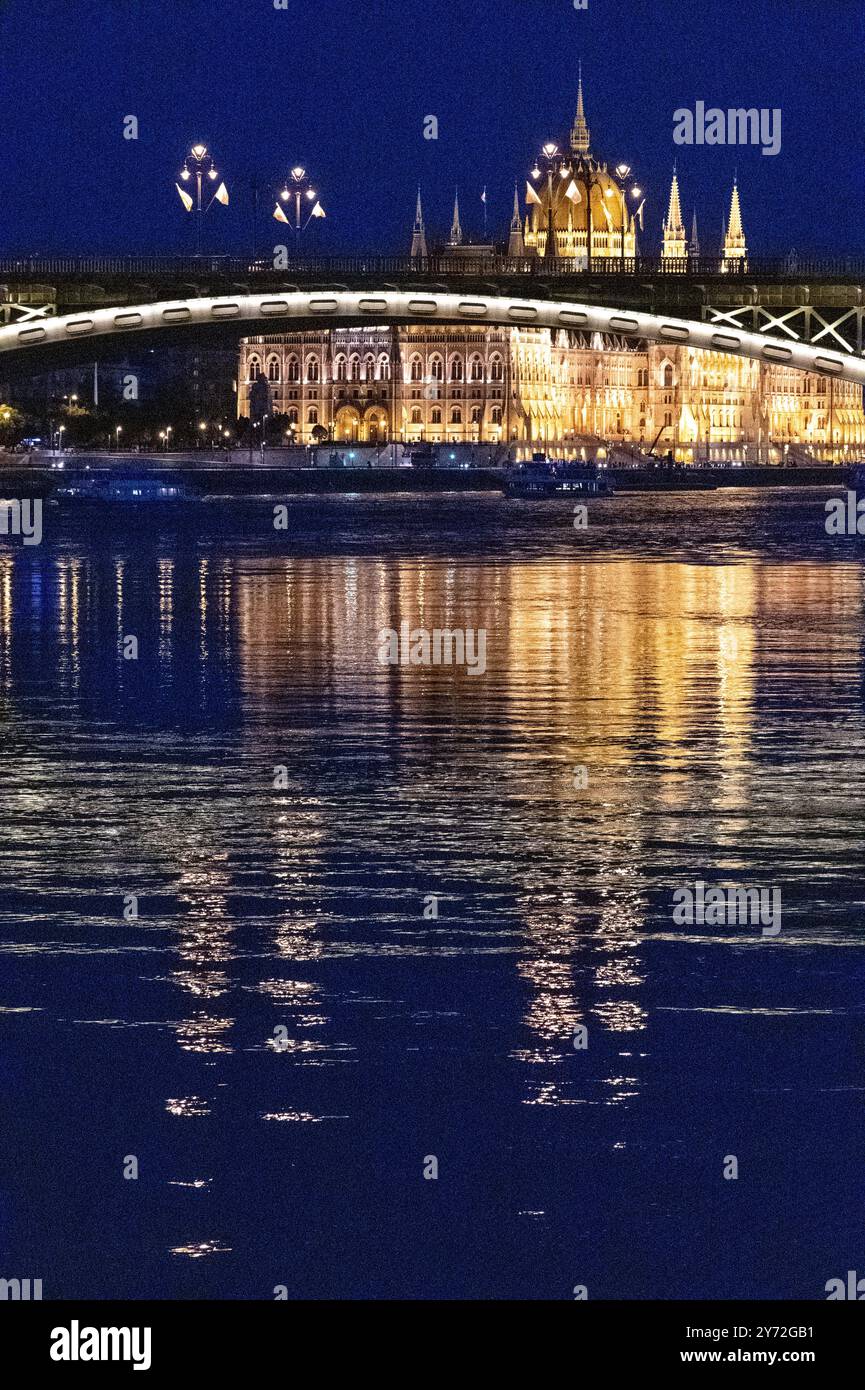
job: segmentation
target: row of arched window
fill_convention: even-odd
[[[362,360],[359,355],[346,356],[341,354],[334,358],[334,380],[338,382],[368,380],[388,381],[391,374],[390,358],[385,353],[376,358],[371,354]],[[483,359],[478,355],[470,356],[467,366],[461,356],[453,355],[448,362],[448,380],[455,382],[483,382],[485,378]],[[438,354],[433,354],[429,359],[428,376],[433,381],[445,381],[445,359]],[[278,356],[272,355],[267,359],[265,373],[268,381],[273,384],[281,383],[281,364]],[[490,358],[488,379],[492,382],[502,382],[505,375],[502,356],[495,354]],[[319,358],[312,354],[307,360],[304,381],[317,384],[321,379]],[[287,358],[285,380],[289,383],[299,383],[301,379],[301,363],[297,356]],[[424,360],[417,354],[410,358],[409,377],[412,382],[424,381]],[[256,381],[263,371],[261,359],[252,355],[248,362],[248,381]]]
[[[319,410],[315,407],[310,407],[306,414],[306,423],[309,428],[319,424]],[[460,426],[463,422],[461,407],[453,407],[450,412],[449,423],[453,426]],[[470,424],[481,425],[483,418],[483,408],[475,405],[470,412]],[[490,425],[502,425],[502,407],[493,405],[490,414]],[[287,424],[296,426],[299,424],[299,411],[297,407],[290,407],[286,413]],[[413,425],[423,424],[423,414],[420,406],[412,407],[410,418]],[[434,407],[430,412],[430,425],[442,424],[442,408]]]
[[[478,354],[469,358],[467,368],[462,357],[455,355],[448,360],[448,380],[455,382],[483,382],[485,378],[483,358]],[[445,378],[445,360],[438,354],[433,354],[429,360],[428,374],[431,380],[442,382]],[[500,355],[494,354],[489,361],[489,381],[502,382],[504,374],[503,361]],[[416,354],[410,358],[409,375],[411,382],[421,382],[424,378],[423,358]]]
[[[339,354],[334,358],[334,380],[338,382],[350,381],[356,382],[361,380],[361,358],[357,355],[353,355],[347,359],[345,355]],[[385,381],[390,379],[390,358],[385,354],[381,354],[377,360],[371,354],[363,360],[363,379],[368,381],[375,380]]]
[[[453,426],[458,426],[463,424],[462,408],[455,406],[450,411],[449,423]],[[483,418],[483,406],[473,406],[470,412],[470,423],[474,425],[481,425]],[[498,406],[492,406],[490,414],[490,424],[495,425],[502,425],[502,408]],[[410,419],[412,425],[419,425],[423,423],[422,407],[416,406],[411,408]],[[430,425],[442,424],[442,409],[434,406],[430,412]]]
[[[266,375],[269,383],[278,383],[282,380],[280,359],[272,355],[266,362]],[[301,379],[299,358],[293,356],[288,359],[286,366],[286,380],[290,383],[299,383]],[[314,355],[307,359],[305,381],[316,384],[320,379],[319,359]],[[262,364],[260,358],[253,356],[248,360],[248,378],[250,382],[257,380],[262,374]]]

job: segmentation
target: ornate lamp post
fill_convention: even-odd
[[[614,176],[621,195],[621,269],[624,274],[625,266],[625,234],[627,218],[627,193],[635,198],[642,197],[642,189],[635,184],[625,187],[632,172],[631,167],[625,163],[620,163],[615,167]],[[612,189],[608,188],[606,191],[608,196],[612,194]],[[636,259],[636,241],[635,243],[635,261]]]
[[[538,181],[545,173],[547,185],[547,217],[546,238],[544,254],[546,258],[557,257],[558,253],[555,224],[555,214],[558,208],[557,177],[565,177],[567,170],[565,161],[554,142],[546,142],[542,148],[531,174],[532,179]]]
[[[197,255],[201,256],[202,222],[204,213],[209,210],[215,200],[226,206],[229,200],[228,192],[224,182],[220,182],[205,208],[203,202],[204,178],[214,183],[219,176],[212,156],[205,145],[201,142],[192,145],[184,160],[180,175],[184,185],[189,184],[192,180],[196,193],[195,199],[181,184],[176,184],[177,190],[187,212],[195,212],[197,224]]]
[[[586,201],[587,235],[587,268],[591,270],[592,250],[592,219],[591,200],[592,188],[602,183],[600,164],[588,154],[579,153],[562,155],[554,143],[546,142],[531,173],[532,179],[536,181],[546,174],[548,207],[547,214],[547,238],[544,256],[558,255],[555,232],[555,214],[562,196],[577,204],[583,195]],[[581,183],[585,191],[582,196],[578,187]],[[558,186],[561,190],[561,195],[555,191]]]
[[[293,228],[298,243],[302,232],[313,218],[324,218],[325,214],[307,171],[302,166],[298,165],[292,168],[278,196],[273,216],[277,220]],[[304,222],[304,200],[313,204]]]

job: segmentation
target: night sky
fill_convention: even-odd
[[[215,207],[207,220],[205,249],[249,251],[252,233],[250,180],[264,180],[259,247],[287,239],[270,216],[273,194],[288,167],[300,161],[314,173],[328,220],[313,224],[307,245],[323,254],[359,249],[407,252],[417,183],[421,182],[430,234],[446,234],[457,184],[466,234],[482,238],[481,188],[487,184],[490,233],[506,236],[516,175],[522,183],[542,140],[565,139],[573,118],[580,59],[594,153],[610,161],[629,160],[648,194],[644,253],[656,252],[673,161],[677,159],[686,225],[696,204],[703,251],[715,250],[737,166],[749,249],[754,256],[780,251],[861,252],[865,225],[865,108],[861,96],[865,7],[853,0],[589,0],[588,11],[575,11],[570,0],[453,0],[350,3],[346,0],[290,0],[288,11],[276,11],[271,0],[0,0],[0,115],[2,119],[2,200],[0,253],[193,250],[193,232],[172,185],[192,139],[210,143],[232,194],[230,208]],[[672,112],[699,100],[709,105],[782,108],[782,148],[774,158],[752,148],[674,146]],[[133,113],[141,125],[137,142],[122,139],[123,117]],[[423,139],[423,119],[431,113],[439,119],[439,140]]]

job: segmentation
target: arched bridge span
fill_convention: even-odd
[[[35,319],[0,327],[0,366],[4,359],[39,369],[40,359],[72,347],[81,358],[110,346],[129,343],[139,335],[182,334],[187,330],[222,330],[223,337],[240,337],[331,325],[437,323],[451,325],[482,324],[584,330],[732,354],[819,373],[865,385],[865,358],[730,326],[664,315],[561,300],[523,298],[501,295],[389,289],[287,291],[121,305]]]

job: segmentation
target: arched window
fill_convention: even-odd
[[[370,355],[366,357],[364,365],[364,373],[366,381],[370,381],[374,380],[375,374],[375,361],[373,356]]]
[[[470,365],[470,381],[475,382],[479,382],[483,380],[483,365],[481,357],[476,355],[471,358]]]
[[[483,410],[481,406],[473,406],[471,412],[471,423],[478,425],[481,423]]]
[[[287,416],[289,424],[297,425],[299,417],[297,408],[293,407],[287,411]]]
[[[441,424],[442,418],[442,412],[440,407],[434,407],[431,411],[430,419],[432,424]]]
[[[443,378],[443,361],[438,355],[434,355],[431,359],[430,364],[430,374],[432,379],[440,382]]]
[[[297,358],[293,356],[289,358],[287,369],[287,381],[295,383],[299,381],[299,363]]]
[[[453,407],[451,411],[450,421],[451,425],[460,425],[462,422],[462,413],[460,407]]]
[[[495,425],[501,425],[502,421],[502,408],[499,406],[494,406],[491,410],[491,423]]]
[[[307,381],[311,383],[317,383],[319,380],[319,359],[315,356],[308,358],[307,371]]]
[[[421,424],[422,420],[422,416],[421,407],[416,406],[411,409],[411,424],[416,425]]]
[[[260,360],[254,356],[249,359],[248,366],[248,380],[252,382],[256,381],[261,374],[261,365]]]
[[[461,382],[463,379],[463,360],[459,357],[453,357],[451,364],[451,369],[450,380],[456,382]]]
[[[350,378],[352,382],[358,382],[360,379],[360,359],[358,355],[353,355],[350,360]]]
[[[280,363],[277,357],[273,356],[268,360],[267,371],[268,380],[272,383],[278,383],[280,380]]]
[[[413,382],[420,382],[422,379],[422,362],[420,356],[416,356],[411,359],[410,368],[410,380]]]
[[[347,366],[345,356],[341,355],[336,358],[334,366],[334,379],[338,382],[345,382],[347,378]]]
[[[379,357],[378,366],[378,376],[380,380],[385,381],[390,380],[390,361],[387,354],[383,354]]]
[[[499,382],[503,380],[503,363],[501,357],[496,354],[491,358],[490,365],[490,381]]]
[[[317,425],[319,421],[319,415],[317,407],[312,407],[308,410],[307,421],[308,425],[311,426]]]
[[[662,372],[662,386],[666,389],[672,388],[674,383],[674,376],[673,367],[670,362],[666,362],[663,367]]]

